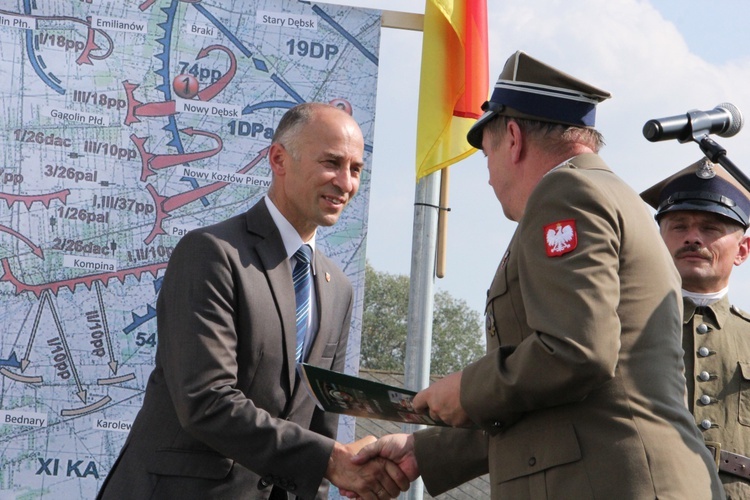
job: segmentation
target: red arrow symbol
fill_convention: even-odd
[[[127,114],[124,123],[128,125],[139,122],[139,117],[160,117],[172,115],[176,113],[176,102],[173,100],[147,103],[143,103],[134,97],[134,91],[140,86],[126,81],[122,83],[126,92],[128,105],[127,108]],[[198,93],[197,96],[200,101],[207,101],[213,98],[225,88],[233,78],[236,72],[237,65],[236,58],[232,52],[227,48],[221,45],[212,45],[201,50],[195,60],[204,58],[212,51],[219,50],[224,52],[230,57],[230,67],[226,73],[215,82]]]
[[[79,65],[87,64],[88,65],[93,65],[92,59],[97,60],[104,60],[112,54],[114,46],[113,41],[109,35],[105,31],[98,29],[93,29],[91,26],[91,17],[87,17],[88,25],[87,40],[85,46],[76,62]],[[108,40],[109,49],[102,55],[94,55],[90,52],[97,50],[101,50],[101,48],[95,41],[95,36],[97,32]]]
[[[120,270],[116,272],[110,272],[102,273],[54,282],[49,282],[37,285],[31,285],[21,282],[18,278],[14,276],[7,258],[2,258],[0,261],[0,267],[3,271],[0,275],[0,282],[8,282],[14,285],[16,295],[26,292],[32,292],[38,299],[47,290],[56,296],[62,288],[67,288],[73,293],[77,285],[82,284],[90,291],[95,281],[101,281],[106,287],[112,279],[117,279],[120,283],[124,283],[128,276],[133,276],[139,281],[144,273],[150,273],[155,279],[160,270],[166,268],[167,261],[134,268]]]
[[[188,153],[169,155],[155,155],[148,164],[152,170],[158,170],[180,164],[187,163],[207,158],[213,156],[222,150],[223,146],[222,139],[216,134],[209,132],[195,129],[188,127],[180,131],[190,136],[197,135],[201,135],[212,138],[217,142],[217,146],[212,149],[203,151]]]
[[[35,202],[41,203],[48,209],[51,201],[58,200],[64,204],[67,200],[67,196],[71,193],[69,189],[65,189],[57,192],[41,195],[16,195],[5,193],[0,193],[0,199],[5,200],[10,209],[15,203],[23,203],[28,210]]]
[[[130,138],[140,153],[142,162],[142,168],[141,181],[146,181],[147,178],[155,174],[157,170],[177,165],[208,158],[215,155],[223,149],[223,141],[217,134],[188,127],[180,131],[190,136],[197,135],[202,135],[213,139],[218,143],[215,148],[207,150],[189,153],[183,153],[167,155],[168,154],[154,154],[147,151],[144,146],[149,137],[138,137],[132,134]]]
[[[40,258],[44,258],[42,249],[26,237],[14,230],[10,228],[0,224],[0,232],[5,232],[14,236],[23,242],[30,247],[35,255]]]
[[[174,196],[166,197],[158,194],[152,185],[148,184],[146,188],[153,198],[156,209],[156,219],[153,227],[150,233],[144,241],[146,244],[150,244],[158,235],[167,233],[162,226],[162,222],[171,216],[171,212],[194,201],[225,187],[229,182],[216,182]],[[258,164],[262,159],[266,157],[270,148],[267,147],[260,151],[257,156],[236,173],[245,174]]]
[[[218,50],[225,52],[230,57],[230,66],[227,72],[220,78],[197,94],[198,98],[202,101],[206,101],[210,100],[223,90],[233,78],[236,72],[237,65],[236,58],[233,53],[226,47],[216,44],[218,45],[212,45],[201,50],[197,55],[196,60],[206,57],[211,51]]]
[[[149,103],[143,103],[135,98],[134,92],[140,85],[136,84],[132,84],[124,80],[123,85],[126,92],[127,100],[127,114],[123,124],[128,125],[139,122],[139,116],[158,117],[175,114],[176,110],[176,104],[174,100]]]

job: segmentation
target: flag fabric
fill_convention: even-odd
[[[476,150],[467,143],[466,136],[468,130],[481,115],[481,105],[487,100],[489,84],[486,0],[426,0],[424,23],[416,149],[417,180],[473,154]]]

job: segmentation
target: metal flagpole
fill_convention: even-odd
[[[430,380],[430,370],[435,277],[445,275],[445,249],[443,240],[439,257],[437,253],[439,232],[447,227],[447,214],[441,214],[441,205],[447,205],[448,187],[448,172],[445,168],[440,177],[435,172],[417,181],[415,197],[409,298],[405,368],[405,386],[415,391],[428,387]],[[415,30],[424,32],[424,15],[413,15],[384,11],[382,15],[381,26]],[[424,485],[419,478],[401,498],[422,500]],[[471,22],[476,24],[476,28],[486,30],[486,11],[477,7]],[[467,64],[477,58],[482,59],[482,46],[467,55]],[[412,433],[423,426],[409,424],[403,426],[404,432]],[[448,165],[467,155],[468,151],[448,159]],[[482,41],[486,52],[486,36],[476,36],[478,44]],[[425,53],[423,49],[423,65]]]
[[[416,184],[412,240],[412,253],[408,313],[408,327],[405,366],[405,387],[414,390],[424,389],[429,385],[434,295],[435,265],[439,207],[440,177],[436,172],[420,179]],[[424,15],[389,11],[382,11],[381,26],[392,28],[422,31]],[[421,478],[415,481],[407,492],[401,494],[400,499],[422,500],[424,487]],[[404,432],[412,433],[422,427],[414,424],[405,424],[402,428]]]
[[[440,185],[438,173],[433,173],[419,180],[416,187],[412,244],[412,253],[408,315],[408,326],[405,367],[405,386],[415,391],[428,387],[430,380],[430,360],[431,354],[435,272],[435,262],[437,238],[438,202]],[[411,500],[423,500],[423,484],[420,477],[402,497]],[[404,432],[411,433],[423,427],[413,424],[402,425]]]

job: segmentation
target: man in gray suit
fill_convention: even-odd
[[[358,189],[363,163],[364,138],[356,122],[346,112],[327,104],[309,103],[294,107],[280,119],[268,156],[274,179],[266,197],[244,214],[186,234],[171,256],[157,303],[158,343],[155,368],[148,381],[144,402],[124,446],[100,492],[99,498],[261,499],[326,498],[329,482],[371,499],[393,497],[409,487],[407,479],[397,466],[386,460],[357,467],[349,459],[362,444],[342,445],[335,440],[338,417],[320,411],[306,394],[294,369],[300,360],[328,369],[343,371],[353,298],[352,287],[344,274],[314,246],[317,226],[332,226]],[[298,249],[310,246],[312,285],[299,292],[293,278],[297,279]],[[299,303],[312,306],[301,316]],[[307,294],[303,301],[298,301],[296,294]]]

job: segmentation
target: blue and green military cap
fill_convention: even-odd
[[[483,114],[470,129],[467,135],[468,142],[479,150],[481,146],[484,126],[495,117],[499,115],[583,127],[593,128],[595,124],[596,105],[612,95],[608,92],[597,88],[540,61],[518,50],[506,62],[489,100],[482,105]]]

